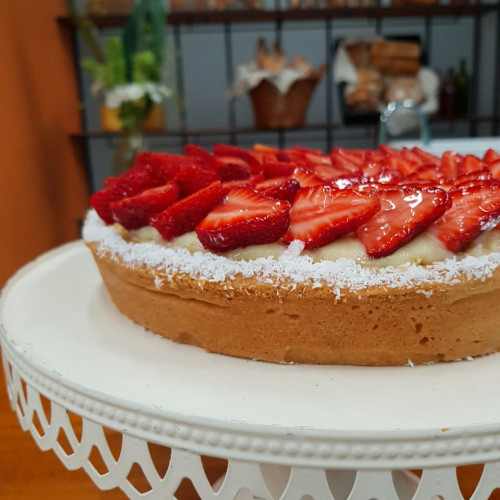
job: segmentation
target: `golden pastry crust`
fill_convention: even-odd
[[[176,342],[198,346],[210,352],[281,363],[376,365],[401,365],[453,360],[500,351],[500,327],[498,307],[500,300],[500,267],[484,280],[463,278],[452,284],[426,284],[422,286],[390,289],[374,286],[356,292],[344,290],[340,298],[327,287],[314,287],[304,284],[293,287],[281,286],[239,276],[228,282],[212,282],[191,278],[188,274],[178,273],[172,277],[158,270],[143,266],[128,266],[118,255],[112,255],[95,242],[88,242],[111,298],[121,312],[137,323]]]

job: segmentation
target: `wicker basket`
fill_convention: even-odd
[[[324,73],[324,67],[308,77],[298,80],[294,83],[286,94],[280,93],[276,87],[267,80],[262,80],[259,85],[250,90],[249,94],[252,102],[254,117],[255,128],[261,129],[278,128],[291,128],[304,126],[307,112],[311,98],[317,85],[321,79]]]

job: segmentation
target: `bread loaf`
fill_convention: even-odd
[[[417,43],[388,41],[372,42],[370,49],[371,59],[380,58],[393,58],[418,60],[420,57],[420,48]]]
[[[399,75],[415,75],[419,71],[420,65],[419,61],[415,59],[408,59],[392,57],[376,57],[372,59],[372,67],[385,75],[390,75],[394,76]]]

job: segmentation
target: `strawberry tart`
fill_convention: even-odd
[[[200,347],[211,352],[279,363],[397,365],[462,359],[500,351],[500,215],[500,154],[490,150],[481,158],[447,151],[439,158],[417,148],[396,150],[382,145],[378,151],[333,149],[330,154],[297,147],[284,150],[257,145],[251,150],[216,144],[211,152],[190,144],[183,155],[143,152],[137,157],[136,164],[122,176],[105,180],[104,189],[92,195],[83,237],[91,250],[109,294],[120,311],[140,325],[171,340]]]

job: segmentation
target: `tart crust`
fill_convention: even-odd
[[[120,311],[138,324],[173,341],[200,347],[207,351],[245,358],[281,363],[372,365],[403,365],[455,360],[500,351],[500,266],[486,279],[467,279],[465,274],[454,284],[428,283],[421,286],[390,289],[374,286],[358,291],[343,290],[340,297],[334,294],[328,286],[315,287],[304,284],[290,287],[263,282],[252,277],[235,276],[231,282],[212,282],[195,279],[184,273],[178,273],[172,277],[155,268],[128,265],[120,257],[100,247],[98,242],[87,242],[96,262],[110,296]]]

